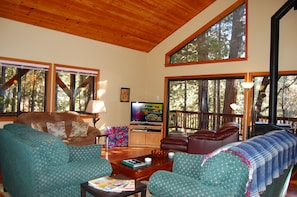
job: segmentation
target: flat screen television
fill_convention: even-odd
[[[163,122],[163,103],[151,102],[131,102],[131,123],[140,124],[162,124]]]

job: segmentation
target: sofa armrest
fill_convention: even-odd
[[[94,136],[94,138],[98,135],[102,134],[101,133],[99,129],[89,126],[88,128],[88,132],[87,130],[88,135],[90,135]]]
[[[206,196],[216,197],[229,196],[244,196],[240,194],[233,193],[227,190],[223,187],[217,187],[209,186],[204,184],[198,179],[191,178],[177,173],[161,170],[156,172],[150,177],[149,181],[148,188],[152,196],[157,196],[168,197],[177,196],[185,196],[189,197]]]
[[[102,145],[98,144],[91,144],[93,145],[77,146],[68,146],[69,152],[69,160],[70,162],[75,161],[79,161],[91,159],[100,158],[101,154]]]
[[[105,159],[99,158],[83,161],[70,162],[64,165],[56,166],[51,166],[43,171],[39,172],[35,177],[35,181],[33,185],[34,187],[38,188],[40,193],[50,193],[55,194],[59,190],[68,187],[72,186],[73,190],[76,190],[77,195],[80,191],[80,184],[89,180],[100,177],[105,176],[110,176],[112,172],[112,168],[110,162]],[[51,196],[57,196],[56,194]],[[71,196],[70,194],[66,196]]]
[[[173,168],[173,172],[186,176],[194,178],[199,178],[200,174],[201,164],[204,157],[204,155],[195,154],[191,154],[180,152],[176,152],[174,156]]]

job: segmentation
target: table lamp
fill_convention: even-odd
[[[103,113],[101,112],[106,112],[106,108],[104,102],[105,101],[95,100],[90,100],[87,106],[86,111],[87,112],[93,114],[93,122],[95,129],[96,127],[96,121],[97,123],[100,119],[100,117],[96,118],[96,114]]]

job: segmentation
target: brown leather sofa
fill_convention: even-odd
[[[216,131],[208,130],[201,130],[189,136],[169,136],[161,140],[160,148],[166,150],[173,150],[186,152],[194,154],[205,154],[209,153],[222,146],[239,140],[239,125],[234,122],[228,122]]]
[[[18,116],[14,123],[18,123],[25,124],[32,127],[32,123],[37,123],[39,124],[41,128],[40,129],[45,132],[49,132],[48,131],[46,124],[47,122],[52,123],[58,122],[61,121],[65,121],[65,132],[67,136],[68,137],[62,138],[62,140],[69,145],[78,146],[93,144],[95,143],[95,140],[96,136],[100,135],[100,130],[90,126],[88,126],[86,136],[80,136],[70,137],[70,135],[72,128],[72,121],[77,122],[84,122],[78,113],[74,112],[27,112],[29,113],[24,113]]]

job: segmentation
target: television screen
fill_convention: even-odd
[[[163,121],[163,103],[147,102],[131,102],[131,122],[138,123],[162,123]]]

